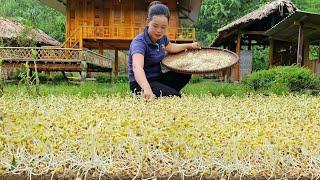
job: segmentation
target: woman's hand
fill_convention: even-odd
[[[200,43],[199,45],[198,42],[193,42],[195,43],[191,43],[191,49],[201,49]]]
[[[151,89],[152,88],[145,88],[147,89],[143,89],[143,96],[146,101],[151,101],[154,97],[154,95]]]

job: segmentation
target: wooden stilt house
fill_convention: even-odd
[[[149,5],[152,0],[40,0],[41,2],[65,14],[66,14],[66,40],[64,43],[64,47],[69,48],[79,47],[77,48],[99,49],[99,53],[102,54],[104,49],[111,49],[116,50],[115,59],[115,72],[118,69],[117,64],[118,50],[127,50],[133,38],[138,34],[142,32],[146,24],[147,16],[147,10]],[[165,4],[169,7],[171,14],[168,31],[168,36],[172,42],[190,42],[195,41],[195,28],[183,28],[181,25],[183,21],[188,20],[195,22],[199,13],[201,4],[201,0],[162,0],[161,2]]]

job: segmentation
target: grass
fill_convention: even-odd
[[[63,82],[59,84],[40,84],[40,92],[41,96],[56,95],[79,95],[83,97],[91,96],[96,95],[103,96],[118,95],[123,96],[129,94],[130,92],[128,83],[114,83],[116,84],[107,83],[87,82],[80,84],[72,84],[67,82]],[[238,84],[226,83],[222,83],[214,82],[210,80],[202,80],[200,81],[192,82],[188,84],[182,91],[183,94],[200,96],[206,94],[210,94],[214,96],[218,96],[222,95],[226,96],[230,96],[234,95],[238,96],[242,96],[250,92],[250,89],[242,85]],[[15,84],[6,84],[4,88],[5,93],[8,93],[13,95],[19,92],[24,92],[25,90],[24,86],[19,86]]]
[[[86,97],[96,95],[102,96],[106,96],[118,94],[122,96],[123,95],[125,95],[129,93],[129,85],[126,83],[121,83],[113,84],[105,83],[87,82],[80,84],[73,84],[66,82],[62,82],[64,83],[54,84],[41,84],[40,87],[40,95],[42,96],[55,95],[78,95],[82,97]],[[20,86],[16,84],[6,84],[4,88],[4,92],[13,95],[18,93],[16,92],[25,92],[25,88],[24,86]]]
[[[202,81],[197,83],[191,84],[189,84],[181,91],[185,94],[199,95],[206,94],[210,94],[214,96],[218,96],[222,95],[227,96],[234,96],[232,95],[238,96],[242,96],[251,92],[250,88],[247,87],[243,85],[239,84],[228,83],[214,82],[210,80],[204,80]]]

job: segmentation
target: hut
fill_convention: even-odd
[[[128,50],[130,43],[135,36],[143,31],[147,18],[147,10],[149,5],[152,0],[110,0],[106,1],[102,0],[40,0],[41,2],[61,12],[66,15],[66,40],[64,43],[64,47],[69,48],[80,47],[78,48],[98,49],[99,53],[103,55],[103,50],[108,49],[115,50],[114,74],[118,74],[118,50]],[[190,42],[195,41],[195,28],[183,28],[182,23],[187,20],[187,21],[196,22],[200,10],[201,0],[162,0],[161,2],[167,5],[171,12],[168,30],[168,35],[171,41],[176,42]]]
[[[275,52],[275,49],[278,49],[278,45],[291,47],[291,43],[284,42],[275,40],[271,37],[270,38],[264,33],[278,23],[297,10],[297,7],[289,0],[274,0],[276,1],[269,2],[256,10],[234,21],[219,29],[218,30],[218,36],[214,40],[211,45],[213,47],[223,47],[233,51],[240,55],[240,63],[236,64],[234,71],[234,80],[239,81],[244,74],[240,72],[241,64],[247,65],[246,64],[241,56],[241,50],[251,50],[251,47],[255,45],[270,46],[270,50],[269,64],[273,65],[277,63],[273,57],[279,52]],[[228,72],[229,79],[231,75],[231,71]],[[247,71],[248,74],[248,70],[242,70],[243,72]]]
[[[30,41],[34,41],[37,46],[51,45],[52,46],[59,46],[62,44],[61,43],[52,38],[42,31],[43,30],[33,28],[29,28],[17,22],[1,17],[0,18],[0,38],[5,42],[13,42],[13,44],[17,44],[18,43],[14,43],[24,32],[26,37],[26,38],[32,40]]]
[[[320,47],[320,14],[308,12],[301,11],[297,10],[297,11],[291,14],[280,22],[267,31],[265,34],[271,38],[275,40],[285,42],[292,45],[291,47],[278,45],[282,53],[291,54],[285,58],[284,60],[282,56],[278,57],[277,58],[277,54],[272,54],[274,59],[279,59],[279,62],[293,64],[293,63],[307,67],[313,72],[319,74],[320,72]],[[316,51],[311,55],[311,57],[309,53],[313,51]],[[313,49],[309,47],[317,47]]]
[[[1,17],[0,18],[0,35],[1,43],[4,45],[16,46],[20,46],[19,42],[19,38],[24,38],[29,41],[26,42],[31,42],[31,44],[34,44],[39,47],[42,46],[59,46],[62,44],[61,43],[57,41],[42,31],[42,30],[29,27],[27,27],[17,22]],[[16,71],[17,67],[15,66],[7,66],[5,65],[2,70],[3,75],[4,79],[11,79],[16,77]],[[0,54],[0,59],[4,58],[2,53],[0,53]],[[25,46],[27,45],[31,45],[29,44],[25,44]]]

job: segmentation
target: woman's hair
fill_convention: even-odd
[[[150,3],[148,10],[148,19],[151,20],[153,16],[159,15],[163,15],[167,17],[169,21],[170,16],[170,12],[168,7],[160,2],[161,1],[154,1]]]

